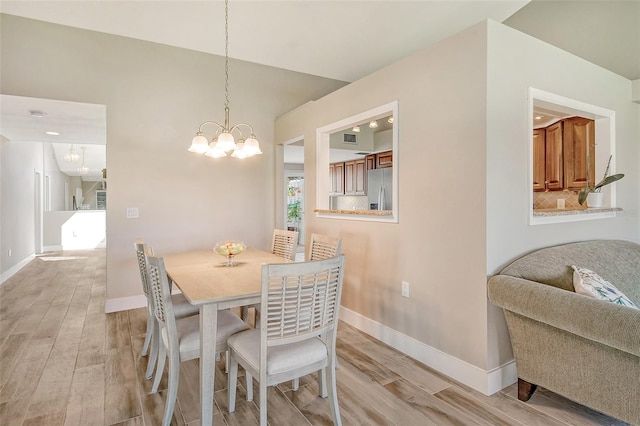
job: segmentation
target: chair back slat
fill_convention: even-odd
[[[165,333],[163,330],[168,328],[171,331],[175,330],[175,320],[169,284],[163,259],[151,256],[146,256],[147,267],[149,280],[149,284],[154,304],[154,314],[161,328],[161,332]]]
[[[262,311],[264,315],[261,326],[269,345],[282,344],[304,339],[310,335],[317,335],[335,327],[337,319],[344,272],[344,255],[320,261],[263,265],[262,274]]]
[[[297,248],[298,236],[299,235],[297,231],[292,231],[276,229],[274,231],[272,243],[272,253],[289,260],[295,260]]]
[[[143,291],[147,299],[151,297],[148,281],[147,272],[147,267],[145,257],[145,252],[146,248],[144,243],[139,239],[135,242],[135,246],[140,275],[143,289]]]
[[[341,248],[342,240],[336,237],[327,236],[318,234],[312,234],[311,237],[308,260],[311,261],[321,260],[337,256],[341,254]]]

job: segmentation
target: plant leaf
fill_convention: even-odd
[[[587,198],[588,193],[592,191],[590,191],[591,188],[587,186],[587,187],[582,188],[579,192],[578,197],[578,201],[580,205],[583,205]]]
[[[593,191],[597,190],[602,187],[609,184],[621,179],[624,177],[624,174],[616,174],[607,177],[603,179],[603,180],[593,187]]]

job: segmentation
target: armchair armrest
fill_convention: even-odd
[[[488,295],[491,302],[504,309],[580,336],[640,357],[640,310],[622,306],[592,298],[537,282],[505,275],[497,275],[490,278],[488,285]]]

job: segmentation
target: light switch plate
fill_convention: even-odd
[[[404,281],[402,283],[402,288],[401,292],[402,296],[408,298],[410,297],[410,293],[409,290],[410,286],[408,282]]]

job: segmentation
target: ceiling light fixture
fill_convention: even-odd
[[[377,128],[378,126],[378,125],[377,121],[374,120],[369,123],[369,127],[372,128]]]
[[[45,134],[55,136],[59,136],[60,134],[59,132],[55,131],[46,131]]]
[[[69,150],[64,155],[64,160],[68,162],[74,163],[78,162],[79,158],[79,155],[74,151],[73,144],[71,144],[71,146]]]
[[[89,170],[89,168],[85,166],[85,151],[86,147],[81,147],[82,151],[82,166],[77,169],[78,171],[81,175],[85,175],[88,174]]]
[[[360,127],[361,126],[357,125],[353,127],[352,130],[354,132],[360,132]]]
[[[188,150],[195,153],[204,154],[207,156],[216,158],[230,155],[235,158],[245,158],[258,154],[262,154],[257,138],[254,133],[253,129],[249,124],[241,123],[231,126],[229,123],[229,97],[228,82],[229,78],[228,65],[228,0],[225,0],[225,111],[224,126],[214,121],[206,121],[201,124]],[[216,132],[209,144],[201,129],[207,124],[213,124],[217,126]],[[245,140],[240,129],[241,125],[249,128],[250,136]],[[236,144],[233,134],[234,130],[238,133],[240,138]]]
[[[387,121],[389,124],[393,124],[394,123],[394,119],[393,116],[390,116]]]
[[[29,112],[31,117],[39,118],[43,118],[46,114],[44,112],[36,110],[30,110]]]

